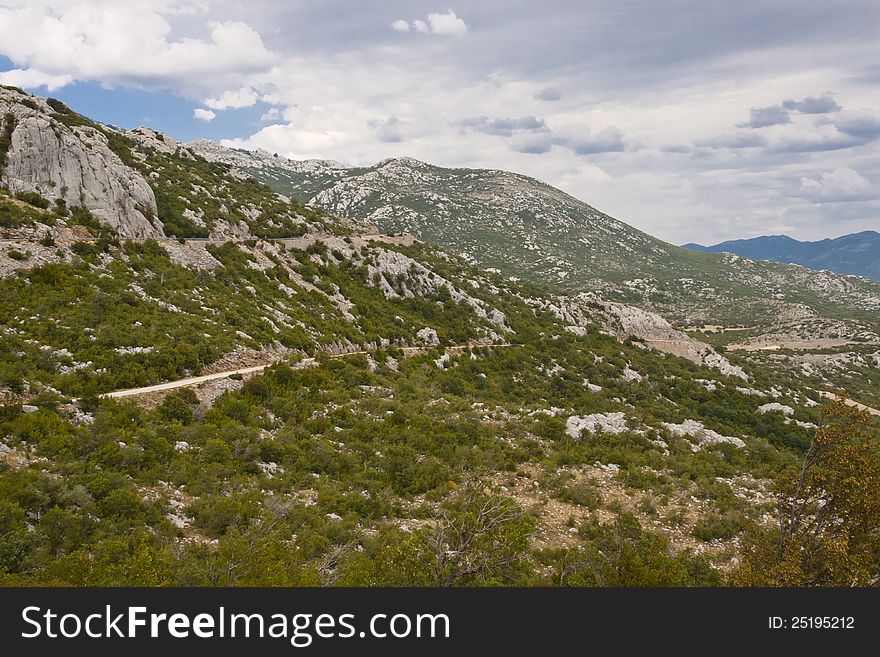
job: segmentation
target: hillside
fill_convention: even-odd
[[[797,264],[816,270],[827,270],[840,274],[859,275],[876,281],[880,279],[880,234],[875,231],[864,231],[859,233],[847,235],[832,239],[825,239],[813,242],[796,240],[786,236],[764,236],[748,239],[727,241],[711,246],[705,246],[691,243],[683,245],[684,248],[713,253],[732,253],[755,260],[770,260],[783,263]]]
[[[546,184],[518,174],[495,170],[446,169],[407,158],[387,160],[368,168],[350,168],[327,161],[296,162],[264,153],[226,149],[202,140],[191,147],[209,160],[224,162],[290,196],[342,216],[355,217],[374,223],[384,232],[407,232],[501,273],[570,293],[592,291],[607,299],[638,305],[678,322],[724,325],[772,325],[776,317],[800,309],[805,319],[822,318],[847,320],[853,333],[880,328],[880,283],[734,256],[706,254],[675,246],[647,235]]]
[[[684,334],[655,313],[587,293],[573,295],[474,266],[471,260],[408,236],[377,233],[374,216],[342,218],[287,198],[238,171],[148,128],[126,131],[94,122],[58,102],[3,87],[0,91],[0,505],[0,585],[361,585],[717,585],[735,576],[746,537],[774,532],[774,478],[799,464],[820,424],[876,431],[876,420],[858,418],[788,372],[714,349],[699,335]],[[109,394],[164,383],[169,385],[120,398]],[[644,235],[636,252],[662,244]]]

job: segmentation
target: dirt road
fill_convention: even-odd
[[[841,396],[827,391],[819,391],[820,395],[826,398],[844,402],[847,405],[855,408],[861,411],[866,412],[872,415],[880,416],[880,410],[876,409]]]
[[[242,375],[260,372],[280,361],[274,360],[264,364],[235,369],[199,376],[186,378],[139,388],[118,390],[100,395],[109,398],[122,398],[170,390],[185,387],[197,386],[206,382],[230,377],[234,375]],[[489,347],[508,347],[513,345],[505,343],[481,345],[479,344],[447,346],[445,352],[453,354],[463,352],[466,348]],[[427,351],[427,347],[405,347],[400,349],[406,356],[413,355]],[[317,358],[304,358],[297,362],[296,367],[307,367],[317,364]],[[364,355],[371,352],[365,351],[354,351],[337,354],[332,354],[330,358],[340,358],[355,355]]]

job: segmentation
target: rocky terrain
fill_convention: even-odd
[[[190,147],[148,128],[125,131],[93,122],[62,104],[3,87],[0,153],[0,555],[0,584],[103,585],[559,585],[580,571],[581,583],[608,584],[627,567],[639,585],[717,585],[739,564],[742,537],[773,525],[772,479],[797,465],[826,416],[824,388],[856,371],[877,371],[869,306],[873,288],[833,275],[804,274],[816,289],[837,289],[836,302],[815,293],[812,304],[787,297],[768,301],[781,315],[746,331],[688,333],[656,312],[691,298],[630,294],[635,285],[652,285],[648,261],[661,273],[678,251],[535,181],[502,172],[461,172],[442,197],[424,194],[449,172],[411,161],[388,161],[371,174],[375,182],[409,180],[418,192],[384,212],[371,211],[341,164],[319,161],[283,165],[313,180],[338,172],[346,218],[301,203],[255,180],[203,144]],[[788,359],[789,351],[725,350],[726,340],[757,340],[783,331],[807,339],[833,335],[862,350],[858,359],[837,352],[824,354],[828,364]],[[719,277],[758,269],[753,285],[766,283],[764,265],[697,253]],[[428,242],[418,216],[435,217],[437,243],[460,221],[463,243],[442,249]],[[609,269],[585,269],[563,243],[575,234]],[[502,254],[496,238],[516,229],[532,247]],[[417,234],[381,234],[398,209],[414,221],[397,227]],[[627,561],[596,571],[599,557],[626,549]],[[497,263],[477,260],[478,234]],[[447,548],[455,531],[467,531],[461,551]],[[716,301],[743,288],[716,284]],[[552,271],[554,286],[534,284],[530,278]],[[805,270],[776,266],[784,282]],[[688,295],[709,284],[690,277]]]
[[[750,260],[732,254],[714,255],[683,249],[651,237],[538,180],[500,170],[445,169],[409,158],[388,159],[371,167],[347,167],[335,162],[312,161],[298,162],[264,152],[249,152],[224,148],[210,141],[191,143],[192,150],[213,161],[224,162],[290,196],[343,216],[360,218],[376,224],[384,232],[406,231],[498,272],[570,293],[595,292],[610,301],[621,301],[657,312],[671,321],[688,324],[702,323],[773,326],[776,316],[792,306],[805,305],[821,316],[845,319],[855,326],[876,328],[880,314],[880,283],[792,266]]]
[[[715,324],[711,344],[748,353],[751,360],[777,369],[795,363],[791,359],[773,360],[769,353],[781,349],[819,356],[824,349],[856,345],[844,361],[853,365],[849,371],[831,368],[842,376],[822,384],[839,387],[848,380],[862,380],[860,345],[880,346],[880,284],[861,277],[807,269],[802,266],[752,260],[733,253],[699,253],[659,241],[539,181],[505,171],[446,169],[407,158],[388,160],[371,167],[347,167],[337,162],[289,160],[269,153],[227,149],[207,140],[192,143],[193,151],[266,182],[276,190],[339,214],[368,220],[388,232],[405,231],[458,254],[466,260],[516,280],[529,281],[570,296],[585,295],[605,305],[603,324],[618,335],[633,335],[655,348],[698,361],[718,358],[699,342],[705,338],[693,330],[694,344],[679,331]],[[870,386],[858,385],[852,394],[868,392],[868,401],[877,399]],[[788,376],[802,376],[799,365],[791,365]],[[725,327],[749,327],[728,333]]]

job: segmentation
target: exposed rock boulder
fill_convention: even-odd
[[[762,414],[769,412],[777,411],[781,412],[786,416],[792,415],[794,413],[794,409],[790,406],[778,403],[779,402],[769,402],[757,408],[758,412]]]
[[[417,340],[423,344],[431,346],[435,346],[439,345],[439,339],[435,329],[426,327],[417,331],[416,336]]]
[[[690,436],[697,439],[698,444],[692,444],[693,451],[698,451],[704,447],[720,443],[728,443],[740,448],[744,448],[745,444],[741,439],[734,437],[724,436],[712,430],[706,428],[701,422],[689,419],[685,419],[682,423],[677,424],[669,423],[662,423],[663,428],[669,431],[672,435],[680,437],[686,436]]]
[[[141,126],[130,131],[126,131],[125,135],[143,147],[167,154],[174,154],[180,145],[174,140],[166,135],[151,128]]]
[[[621,412],[613,412],[601,414],[592,414],[585,416],[571,416],[567,419],[566,426],[566,433],[574,439],[580,438],[583,431],[591,433],[603,432],[610,434],[618,434],[632,430],[627,426],[625,414]]]

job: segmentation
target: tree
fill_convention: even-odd
[[[880,466],[880,434],[868,415],[837,402],[824,408],[822,423],[800,466],[785,470],[774,484],[778,503],[778,527],[772,531],[755,528],[747,536],[743,546],[744,561],[732,577],[734,583],[751,586],[866,586],[880,583]]]
[[[193,421],[193,411],[184,399],[177,395],[168,395],[158,407],[158,413],[164,420],[171,421],[177,421],[185,425]]]
[[[429,539],[434,555],[433,573],[435,586],[449,587],[458,584],[500,584],[510,580],[524,564],[527,558],[529,538],[534,528],[534,520],[513,500],[488,493],[476,484],[471,484],[435,516],[435,527]]]

